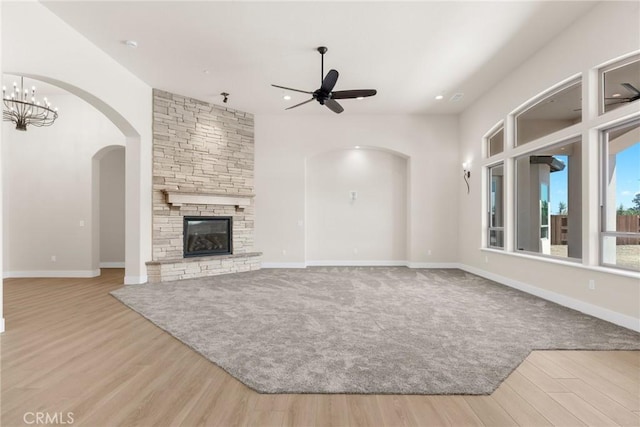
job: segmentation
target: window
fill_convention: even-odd
[[[488,215],[488,246],[494,248],[504,248],[504,166],[500,164],[489,168],[489,199],[488,204],[489,208]]]
[[[595,67],[582,77],[555,86],[511,113],[484,135],[482,142],[487,157],[481,161],[487,173],[487,181],[483,187],[486,202],[484,234],[487,248],[501,249],[508,253],[522,253],[581,263],[586,265],[640,271],[640,54],[636,52],[622,60]],[[598,97],[582,98],[582,86],[598,88]],[[590,112],[600,111],[600,115],[584,114],[583,107]],[[592,233],[592,225],[599,224],[599,233]],[[607,114],[616,109],[620,109],[617,114]],[[600,162],[597,168],[594,156]]]
[[[600,93],[600,112],[605,113],[637,101],[640,100],[640,58],[637,56],[617,63],[605,68],[601,71],[601,79],[602,87]]]
[[[573,140],[528,153],[516,159],[516,215],[517,235],[516,250],[537,253],[556,257],[580,259],[582,257],[581,208],[581,141]]]
[[[581,81],[577,81],[564,86],[539,101],[516,116],[516,145],[519,146],[573,125],[581,122],[581,96],[582,86]]]
[[[505,128],[501,127],[487,139],[488,147],[487,152],[489,157],[503,152],[504,148],[504,129]]]
[[[602,134],[603,148],[603,162],[602,169],[603,187],[601,239],[601,264],[636,270],[640,270],[640,119],[605,130]]]

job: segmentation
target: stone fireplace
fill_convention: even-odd
[[[147,263],[149,282],[159,282],[260,269],[260,253],[254,251],[254,187],[253,182],[254,152],[253,115],[159,90],[154,90],[153,145],[153,260]],[[222,242],[223,237],[228,239],[227,243]]]

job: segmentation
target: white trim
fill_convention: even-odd
[[[403,260],[340,260],[342,261],[334,260],[321,260],[317,261],[307,261],[306,264],[308,266],[407,266],[407,261]]]
[[[98,277],[101,273],[99,268],[95,270],[67,270],[39,271],[8,271],[3,273],[3,278],[87,278]]]
[[[640,272],[635,271],[603,266],[597,265],[588,265],[582,264],[579,260],[573,261],[569,259],[559,258],[537,254],[517,252],[511,252],[499,249],[489,248],[480,248],[480,251],[482,251],[532,260],[551,263],[571,267],[579,268],[593,271],[638,279],[640,279]]]
[[[5,320],[4,318],[0,318],[0,333],[3,333],[5,330]]]
[[[307,267],[306,263],[302,262],[301,263],[291,262],[281,262],[283,263],[275,262],[262,262],[261,264],[261,268],[268,269],[290,268],[299,269],[303,269]]]
[[[459,264],[459,268],[465,271],[522,291],[537,296],[541,298],[601,319],[635,331],[640,332],[640,319],[620,313],[551,291],[534,286],[463,264]]]
[[[125,276],[124,279],[124,284],[126,285],[130,285],[143,284],[148,282],[148,278],[146,274],[142,276]]]
[[[297,262],[262,262],[261,267],[266,269],[293,268],[302,269],[308,266],[405,266],[409,268],[440,268],[449,269],[460,268],[458,263],[437,263],[415,262],[411,262],[403,260],[399,261],[369,261],[363,260],[365,261],[317,261]]]
[[[407,262],[406,266],[413,269],[417,268],[434,269],[453,269],[460,268],[458,263],[438,263],[416,262]]]
[[[125,263],[124,261],[122,262],[100,262],[99,265],[100,268],[125,268]]]

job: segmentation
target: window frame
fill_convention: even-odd
[[[581,136],[572,136],[565,138],[559,139],[539,147],[535,147],[524,152],[515,154],[509,157],[514,161],[514,187],[512,204],[514,209],[513,236],[513,253],[521,254],[525,254],[542,258],[565,261],[575,263],[581,263],[584,257],[578,258],[566,256],[560,256],[527,250],[522,250],[518,249],[519,236],[518,203],[518,191],[519,187],[518,176],[518,160],[522,158],[529,157],[536,154],[537,151],[548,149],[551,150],[578,143],[584,145]],[[537,224],[538,231],[541,235],[541,229],[545,227],[549,239],[551,242],[551,223],[546,224]],[[547,209],[551,210],[551,205],[549,204]],[[581,240],[580,245],[585,244]],[[548,190],[551,192],[550,184]],[[546,202],[550,203],[550,199]],[[541,209],[540,205],[537,209]]]
[[[504,220],[506,213],[506,199],[505,188],[506,180],[504,179],[505,173],[505,165],[503,161],[487,166],[487,219],[486,236],[487,240],[486,247],[492,249],[501,250],[505,250],[505,220]],[[491,197],[493,193],[492,188],[493,181],[491,170],[498,167],[502,167],[503,175],[502,203],[501,205],[502,209],[503,225],[499,227],[492,226],[492,221],[491,212],[492,206],[491,201]],[[502,246],[497,246],[491,245],[491,231],[498,231],[502,232]]]
[[[527,102],[512,113],[513,119],[513,148],[519,148],[543,138],[547,137],[570,127],[584,122],[581,114],[580,121],[564,128],[558,129],[529,141],[518,144],[518,137],[519,133],[518,128],[519,117],[539,105],[544,103],[550,98],[578,84],[582,87],[584,83],[582,74],[578,74],[539,94]]]
[[[486,152],[485,154],[485,158],[490,158],[494,156],[500,155],[506,151],[506,137],[504,121],[501,121],[493,127],[486,135],[484,138],[485,142],[484,144]],[[491,154],[491,139],[501,132],[503,133],[503,137],[502,150],[495,154]]]
[[[605,111],[606,104],[605,103],[605,75],[606,73],[623,67],[635,62],[640,62],[640,53],[636,53],[625,58],[609,64],[598,69],[598,115],[600,116],[608,114],[615,110]]]
[[[614,123],[609,123],[609,126],[599,129],[599,182],[600,190],[599,207],[600,213],[598,246],[599,250],[598,262],[600,266],[636,272],[640,270],[628,267],[622,265],[606,263],[604,246],[606,237],[620,238],[636,238],[640,240],[640,232],[627,232],[611,231],[607,230],[608,214],[608,187],[607,178],[609,174],[609,143],[608,134],[609,132],[635,126],[640,126],[640,117],[636,116],[622,122]],[[618,206],[614,206],[616,213]]]
[[[545,262],[572,265],[629,277],[640,277],[634,266],[617,265],[602,263],[604,252],[602,241],[612,234],[622,237],[638,237],[636,233],[620,232],[609,232],[604,229],[602,197],[604,193],[602,173],[603,163],[608,160],[603,153],[602,133],[640,120],[640,110],[632,107],[617,108],[601,114],[601,95],[604,91],[604,76],[607,71],[621,67],[640,59],[640,49],[618,57],[582,68],[520,104],[502,117],[482,136],[480,152],[483,177],[481,209],[478,213],[483,229],[481,251],[499,251],[509,256],[528,257]],[[580,226],[575,226],[572,232],[575,242],[577,232],[580,236],[580,253],[574,253],[575,258],[518,250],[518,214],[517,205],[518,183],[517,162],[519,158],[556,146],[579,141],[582,158],[579,162],[581,170],[578,175],[582,182],[574,184],[573,192],[580,191],[581,199],[579,209]],[[581,105],[582,113],[579,120],[572,125],[538,136],[522,144],[517,144],[518,124],[521,115],[560,92],[576,84],[582,84]],[[490,232],[493,228],[489,217],[491,202],[490,169],[500,164],[504,166],[504,197],[503,248],[491,246]],[[489,138],[498,132],[504,128],[504,144],[502,153],[489,155]]]

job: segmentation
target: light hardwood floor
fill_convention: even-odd
[[[1,426],[24,425],[24,415],[33,426],[36,412],[46,413],[68,423],[68,412],[72,412],[73,425],[100,426],[124,425],[297,426],[436,426],[444,425],[529,426],[617,425],[640,426],[640,352],[537,351],[531,354],[491,396],[327,395],[263,395],[256,393],[110,296],[108,292],[121,286],[123,270],[103,270],[103,276],[93,279],[9,279],[4,282],[7,331],[0,336],[1,354]]]

